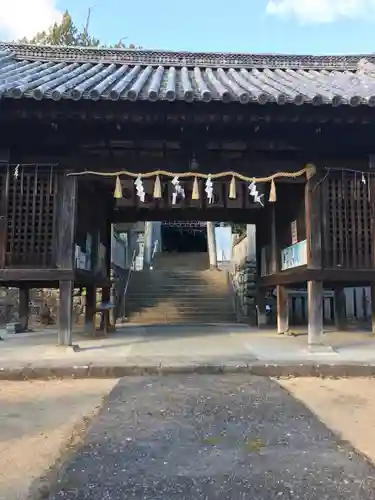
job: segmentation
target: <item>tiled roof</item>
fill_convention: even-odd
[[[279,104],[292,103],[299,106],[304,103],[357,106],[363,104],[375,106],[375,56],[300,56],[200,53],[133,50],[96,49],[70,47],[51,47],[14,44],[0,44],[0,97],[19,99],[24,97],[39,100],[45,99],[98,100],[126,100],[171,101],[180,100],[188,102],[201,101],[206,102],[215,101],[265,104],[270,101]]]

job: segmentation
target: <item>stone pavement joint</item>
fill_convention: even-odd
[[[245,374],[278,378],[299,377],[344,378],[375,378],[375,364],[343,363],[274,363],[257,361],[249,364],[201,364],[155,365],[104,365],[96,364],[48,366],[34,366],[30,364],[26,366],[12,367],[0,367],[0,380],[20,381],[25,380],[73,379],[92,378],[102,379],[107,378],[115,378],[138,376],[163,375],[162,376],[192,374],[210,375],[229,374]]]

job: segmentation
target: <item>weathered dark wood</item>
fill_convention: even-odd
[[[319,345],[322,343],[323,329],[323,289],[322,282],[318,281],[308,281],[308,344],[311,346],[315,345]]]
[[[371,177],[369,180],[369,201],[370,223],[370,236],[371,260],[371,268],[375,268],[375,178]]]
[[[372,334],[374,334],[375,336],[375,280],[371,285],[371,316],[372,330]]]
[[[2,173],[1,172],[0,179],[0,268],[4,267],[6,262],[7,240],[8,216],[9,194],[9,167],[8,164]]]
[[[72,328],[73,306],[73,301],[74,281],[60,281],[59,290],[60,288],[59,315],[58,344],[64,346],[72,346]]]
[[[59,268],[70,269],[74,269],[74,243],[76,222],[77,192],[77,186],[78,178],[73,176],[61,175],[59,179],[58,188],[56,218],[56,236],[55,241],[56,247],[56,263]]]
[[[283,334],[288,332],[289,328],[289,315],[288,292],[286,287],[279,285],[276,287],[277,303],[277,330],[278,334]]]
[[[271,261],[270,265],[272,274],[277,274],[280,270],[280,254],[277,236],[277,215],[276,211],[277,211],[276,203],[271,204]]]
[[[14,282],[18,281],[27,282],[41,282],[65,280],[74,280],[74,273],[72,269],[59,269],[51,268],[53,269],[37,268],[7,268],[5,269],[0,269],[0,282]]]
[[[86,293],[85,316],[85,331],[92,334],[95,328],[95,321],[96,299],[96,288],[93,286],[86,286]]]
[[[29,288],[24,286],[19,288],[19,322],[21,326],[22,331],[27,331],[28,329],[29,317]]]
[[[307,250],[307,264],[310,269],[321,269],[322,265],[322,241],[321,208],[321,199],[320,195],[321,191],[321,187],[318,175],[314,175],[307,180],[305,188],[305,206],[306,228]]]
[[[346,309],[346,300],[345,291],[343,287],[334,289],[334,315],[336,328],[339,330],[345,330],[347,326]]]

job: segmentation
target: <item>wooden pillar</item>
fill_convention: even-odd
[[[93,286],[87,286],[86,289],[86,293],[85,316],[85,328],[86,332],[93,334],[95,330],[95,320],[96,298],[96,288]]]
[[[322,309],[323,305],[323,286],[322,282],[318,281],[310,281],[307,283],[308,287],[308,344],[313,346],[314,345],[319,345],[322,343],[323,329],[323,313]]]
[[[247,236],[248,245],[247,248],[247,261],[252,264],[256,265],[256,258],[257,254],[256,243],[256,225],[252,224],[247,224],[246,230]]]
[[[280,259],[278,243],[277,238],[277,226],[276,207],[276,203],[272,203],[271,208],[271,267],[271,274],[277,274],[280,270]]]
[[[207,221],[206,223],[207,239],[207,243],[209,256],[209,260],[210,268],[217,268],[217,254],[216,245],[215,230],[214,223],[210,221]]]
[[[310,174],[307,180],[305,188],[305,219],[306,229],[307,251],[307,264],[310,269],[322,269],[322,242],[321,197],[321,184],[319,184],[319,177],[315,174]]]
[[[345,292],[343,287],[339,287],[334,290],[334,315],[336,328],[339,330],[345,330],[347,325],[346,322],[346,299]]]
[[[288,333],[289,329],[289,311],[288,294],[287,289],[283,286],[279,285],[276,287],[277,301],[277,333],[280,334]]]
[[[74,251],[77,201],[77,177],[73,176],[68,176],[64,173],[59,178],[56,205],[57,203],[55,248],[56,262],[58,268],[72,271],[72,277],[74,272]],[[73,302],[74,280],[65,280],[59,282],[60,294],[59,318],[58,345],[72,346],[72,324]]]
[[[59,314],[58,344],[64,346],[72,346],[72,323],[73,305],[73,301],[74,281],[60,281],[59,285],[60,291]]]
[[[374,334],[375,336],[375,283],[372,283],[371,286],[371,310],[372,328],[372,334]]]
[[[25,286],[19,288],[19,322],[21,326],[21,331],[24,331],[23,332],[28,330],[29,314],[29,288]]]

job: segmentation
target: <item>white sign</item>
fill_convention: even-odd
[[[296,221],[292,221],[291,226],[291,231],[292,245],[296,244],[298,242],[297,225],[297,221],[295,220]]]
[[[285,270],[305,265],[307,264],[307,242],[308,241],[304,240],[282,250],[281,255],[281,270]]]

